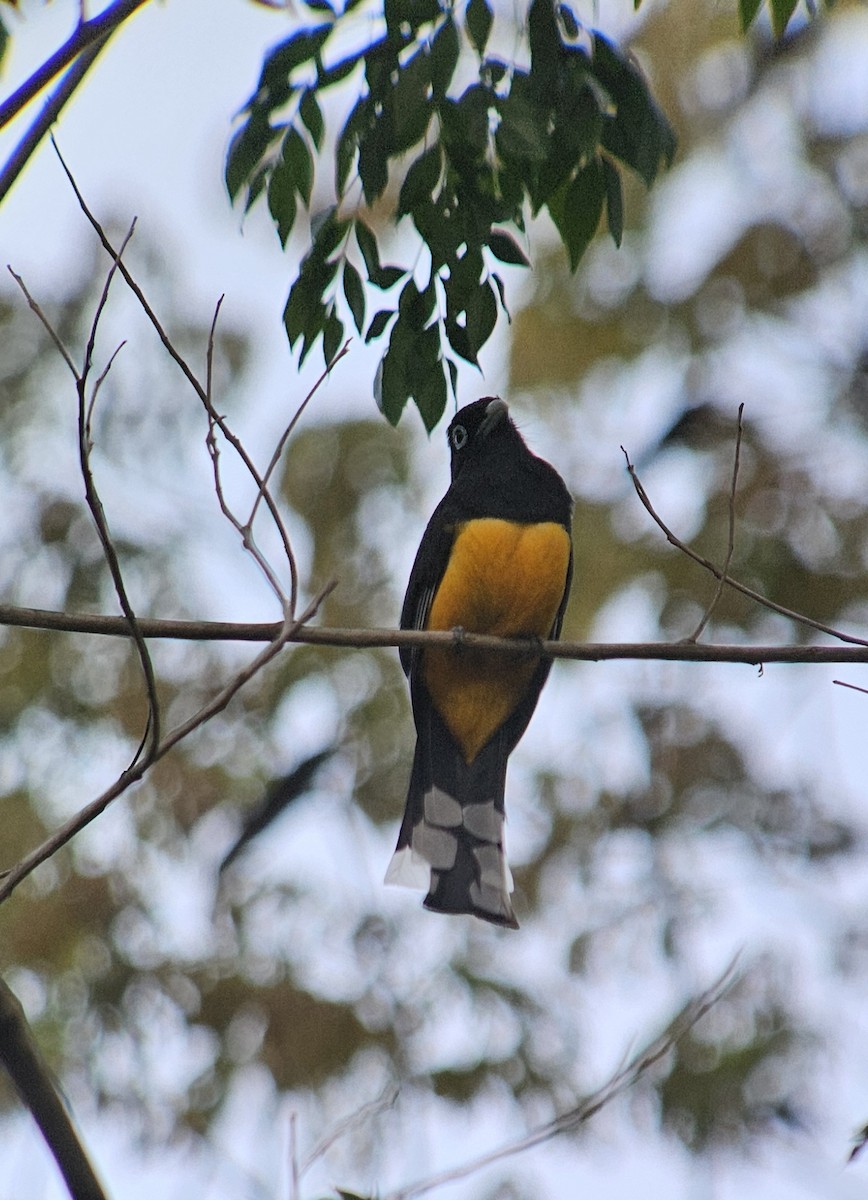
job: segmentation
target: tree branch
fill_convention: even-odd
[[[510,640],[462,631],[427,631],[380,628],[348,628],[312,627],[297,621],[298,628],[285,639],[289,643],[353,649],[446,647],[453,645],[516,656],[539,654],[554,659],[594,662],[620,660],[733,663],[758,666],[771,663],[794,664],[868,663],[868,646],[853,638],[854,646],[715,644],[693,644],[685,642],[595,643]],[[137,618],[143,637],[193,641],[270,642],[281,633],[281,622],[216,622]],[[101,636],[130,637],[130,630],[125,618],[95,614],[68,613],[0,604],[0,625]]]
[[[715,592],[695,631],[685,641],[696,642],[706,627],[719,601],[728,578],[728,572],[734,551],[736,514],[735,507],[740,460],[740,454],[743,435],[743,420],[744,402],[738,407],[737,431],[731,484],[729,497],[728,534],[727,552]]]
[[[212,321],[205,367],[206,377],[204,385],[169,336],[143,292],[91,210],[55,142],[54,149],[80,208],[106,251],[114,261],[166,351],[202,403],[209,422],[206,444],[214,466],[217,496],[223,513],[241,535],[245,549],[250,551],[282,604],[292,616],[296,590],[293,586],[288,603],[273,572],[257,547],[250,528],[242,525],[228,507],[220,485],[219,454],[214,434],[215,427],[219,429],[240,459],[268,510],[278,534],[293,578],[295,559],[283,518],[268,485],[240,440],[211,402],[211,360],[217,317],[220,311],[220,303],[216,308]]]
[[[577,1129],[613,1100],[635,1085],[644,1074],[671,1051],[677,1044],[735,983],[735,961],[714,984],[686,1005],[663,1032],[650,1042],[600,1088],[589,1095],[571,1110],[532,1130],[525,1136],[459,1166],[411,1184],[389,1194],[384,1200],[410,1200],[475,1173],[487,1166],[530,1149],[563,1133]]]
[[[148,0],[117,0],[102,12],[89,20],[80,22],[71,37],[6,100],[0,106],[0,128],[4,127],[57,75],[84,52],[98,43],[102,46],[113,32]]]
[[[112,802],[143,778],[149,768],[194,731],[227,707],[238,691],[291,641],[304,623],[313,617],[324,599],[336,585],[331,581],[296,620],[286,619],[279,628],[278,633],[260,653],[209,701],[184,722],[166,735],[159,744],[124,771],[113,784],[61,826],[40,845],[0,877],[0,902],[4,901],[21,882],[103,812]]]
[[[0,977],[0,1061],[9,1075],[24,1105],[29,1109],[56,1161],[73,1200],[107,1200],[98,1180],[48,1067],[44,1061],[31,1031],[20,1002],[5,982]]]
[[[793,621],[850,644],[868,647],[868,641],[844,633],[800,613],[780,605],[733,578],[676,536],[657,513],[651,503],[625,448],[621,446],[634,487],[643,506],[664,534],[670,544],[734,589],[763,606]],[[863,661],[860,659],[843,659],[839,661]]]

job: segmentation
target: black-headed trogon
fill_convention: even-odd
[[[400,652],[409,681],[417,739],[404,817],[386,882],[427,889],[425,907],[439,912],[468,913],[501,926],[518,927],[510,899],[511,879],[503,847],[504,795],[507,760],[528,725],[552,663],[541,657],[489,654],[460,646]],[[461,409],[448,427],[452,483],[427,525],[411,573],[401,615],[401,628],[466,631],[507,637],[558,638],[572,575],[571,496],[555,468],[530,452],[501,399],[486,397]]]

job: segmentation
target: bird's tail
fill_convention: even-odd
[[[496,736],[468,765],[435,712],[428,728],[419,730],[407,802],[395,853],[386,874],[386,882],[426,890],[425,908],[438,912],[471,914],[492,923],[516,929],[518,925],[510,900],[512,881],[504,850],[504,799],[506,755]]]

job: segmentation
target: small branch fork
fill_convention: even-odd
[[[729,542],[724,567],[719,567],[676,536],[655,510],[625,448],[621,447],[634,488],[643,506],[671,545],[708,571],[719,581],[719,586],[705,615],[698,628],[684,644],[694,642],[702,631],[719,599],[723,586],[727,585],[759,604],[797,623],[854,646],[868,647],[868,640],[850,635],[777,603],[732,577],[728,572],[734,546],[735,496],[739,466],[740,449],[742,437],[742,406],[740,406],[736,451],[730,495],[730,509]],[[817,661],[811,657],[787,659],[773,657],[760,661]],[[861,658],[832,658],[824,661],[867,661]]]
[[[220,302],[216,307],[208,338],[204,384],[177,350],[122,259],[134,232],[135,221],[118,248],[113,247],[101,225],[89,210],[63,158],[59,158],[80,205],[112,260],[92,320],[80,368],[20,276],[9,268],[29,305],[43,324],[74,379],[78,404],[79,461],[87,504],[92,516],[122,614],[116,619],[135,646],[144,680],[148,711],[143,738],[130,764],[111,785],[10,869],[0,875],[0,902],[4,901],[22,881],[90,823],[176,745],[226,707],[238,691],[300,633],[335,585],[333,581],[321,589],[304,611],[298,613],[298,572],[289,537],[278,507],[269,489],[269,482],[290,433],[325,376],[318,381],[297,408],[272,457],[265,475],[260,474],[239,439],[215,409],[212,392],[214,347]],[[220,509],[240,535],[281,605],[282,620],[269,627],[270,635],[255,658],[185,722],[164,735],[156,676],[147,642],[149,634],[136,615],[126,587],[121,566],[92,470],[93,418],[100,390],[123,343],[113,353],[99,375],[94,379],[94,356],[99,328],[113,281],[118,273],[131,289],[174,362],[178,365],[204,407],[207,420],[206,443],[213,467],[216,492]],[[218,432],[237,452],[256,488],[248,519],[240,521],[226,500],[221,479]],[[255,543],[252,526],[260,504],[265,506],[279,534],[290,578],[290,595],[285,594],[277,572]],[[333,362],[346,354],[345,345]]]

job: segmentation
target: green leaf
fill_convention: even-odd
[[[393,156],[409,149],[423,138],[433,115],[433,103],[430,95],[431,83],[431,65],[427,47],[421,47],[400,69],[397,80],[391,90],[392,132],[389,155]]]
[[[769,0],[772,29],[776,38],[782,37],[797,5],[798,0]]]
[[[739,0],[739,16],[742,32],[746,32],[755,19],[762,4],[762,0]]]
[[[356,329],[361,335],[365,319],[365,301],[364,288],[359,271],[347,260],[344,264],[342,283],[344,295],[353,318]]]
[[[376,237],[367,225],[357,218],[354,225],[357,242],[365,264],[368,280],[376,287],[385,290],[392,286],[407,273],[402,268],[391,266],[381,266],[378,247]]]
[[[574,66],[570,72],[571,84],[559,96],[554,115],[554,128],[549,139],[547,159],[541,164],[537,177],[532,183],[531,194],[534,214],[548,199],[583,162],[596,153],[603,128],[603,114],[598,85],[586,68]]]
[[[455,315],[466,310],[466,301],[477,293],[484,268],[484,262],[481,249],[477,246],[467,246],[463,254],[450,264],[449,277],[443,282],[448,305]]]
[[[9,42],[9,35],[7,27],[1,16],[0,19],[0,70],[1,70]]]
[[[364,261],[368,277],[373,283],[380,270],[380,263],[378,245],[375,235],[362,220],[357,219],[354,226],[357,243]]]
[[[360,135],[369,120],[369,103],[367,97],[363,97],[355,104],[348,117],[338,138],[335,151],[335,176],[336,190],[339,197],[343,197],[350,170],[355,159]]]
[[[445,97],[451,85],[460,54],[460,42],[456,28],[451,16],[447,17],[431,43],[430,58],[430,72],[433,98],[438,103]]]
[[[412,212],[421,201],[430,201],[432,194],[440,179],[442,172],[443,163],[441,146],[435,142],[431,147],[420,155],[409,167],[400,191],[396,216],[399,217]]]
[[[507,318],[507,322],[511,324],[512,318],[506,302],[505,286],[500,276],[493,272],[490,277],[497,289],[499,301],[502,309]]]
[[[414,333],[399,315],[392,328],[389,346],[382,359],[375,378],[374,393],[378,405],[390,423],[396,426],[410,395],[407,382],[408,364],[412,355],[415,339]]]
[[[489,110],[493,104],[493,95],[479,83],[468,87],[457,101],[446,99],[441,106],[440,113],[443,122],[450,155],[455,158],[480,158],[487,149],[489,140]]]
[[[304,203],[305,207],[309,207],[313,184],[314,170],[313,158],[303,136],[291,125],[287,131],[283,142],[281,159],[296,191]]]
[[[332,306],[326,319],[323,331],[323,355],[325,366],[329,366],[340,349],[344,339],[344,326]]]
[[[529,260],[524,252],[512,236],[501,230],[492,230],[488,239],[488,246],[495,257],[500,261],[508,264],[528,266]]]
[[[268,182],[267,199],[268,207],[276,226],[281,245],[285,246],[294,224],[297,211],[296,190],[291,171],[281,157],[272,171]]]
[[[635,65],[599,34],[594,34],[593,70],[598,80],[612,99],[616,112],[604,120],[602,144],[609,152],[635,170],[648,186],[652,185],[662,160],[667,166],[672,162],[676,147],[676,138],[671,126],[651,95],[647,83]]]
[[[299,107],[299,116],[310,134],[317,152],[321,150],[324,133],[324,119],[314,90],[309,88],[303,94]]]
[[[528,35],[531,57],[531,75],[535,80],[544,81],[558,78],[558,61],[562,52],[562,45],[555,15],[555,6],[552,0],[533,0],[528,13]]]
[[[292,89],[288,83],[289,77],[296,68],[304,63],[312,61],[319,55],[333,27],[330,22],[298,32],[277,45],[265,58],[257,90],[257,101],[270,111],[284,103]]]
[[[395,314],[394,310],[379,310],[373,317],[365,335],[365,340],[366,344],[375,339],[381,336],[389,322]]]
[[[470,0],[466,10],[465,18],[467,30],[473,45],[480,57],[483,55],[492,26],[493,20],[491,9],[486,0]]]
[[[580,37],[581,27],[571,8],[566,4],[559,4],[557,7],[557,17],[563,33],[569,42],[574,42]]]
[[[495,134],[495,140],[498,151],[504,159],[541,163],[548,157],[548,114],[546,109],[538,105],[528,97],[518,95],[513,88],[508,96],[499,101],[498,108],[501,119]]]
[[[399,312],[402,319],[406,321],[411,328],[420,331],[425,327],[432,314],[436,300],[436,290],[432,279],[424,289],[420,292],[412,276],[407,282],[402,290],[399,302]]]
[[[365,200],[368,205],[373,204],[385,191],[388,181],[389,130],[387,120],[383,116],[362,132],[359,138],[358,171],[361,179]]]
[[[623,195],[620,174],[616,166],[604,155],[601,159],[606,199],[607,222],[611,236],[616,246],[620,248],[623,235]]]
[[[571,270],[575,271],[582,256],[595,233],[600,219],[605,193],[605,184],[600,160],[595,158],[579,171],[573,180],[561,188],[548,202],[548,207],[568,254]]]
[[[428,432],[436,426],[445,408],[447,397],[447,386],[441,354],[441,343],[439,327],[436,323],[417,333],[411,356],[408,361],[407,384]]]
[[[326,317],[326,309],[320,297],[301,273],[290,290],[289,296],[285,307],[283,320],[290,346],[294,348],[297,341],[303,337],[308,344],[307,349],[303,349],[302,360],[315,339],[322,330]]]
[[[242,187],[252,175],[270,146],[281,135],[281,130],[273,128],[266,118],[254,112],[232,139],[227,154],[225,169],[225,182],[231,201],[235,200]]]
[[[371,280],[380,290],[387,290],[393,286],[403,278],[407,272],[402,268],[395,266],[382,266],[379,271],[376,279]]]
[[[474,356],[472,361],[476,362],[476,357],[489,338],[495,327],[497,319],[497,300],[491,283],[486,280],[480,286],[475,294],[468,303],[466,309],[466,328],[468,339]]]

